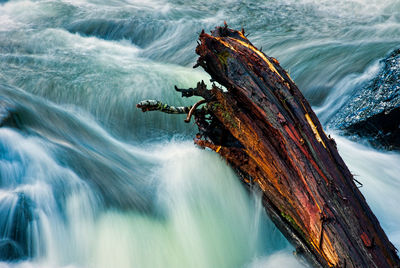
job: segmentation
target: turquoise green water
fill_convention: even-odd
[[[191,69],[197,58],[194,52],[197,37],[201,29],[210,30],[226,20],[232,28],[245,28],[251,41],[269,55],[276,57],[288,71],[315,109],[323,122],[340,107],[349,95],[379,71],[378,61],[398,45],[400,38],[400,5],[395,1],[337,0],[261,1],[196,1],[79,0],[15,1],[0,1],[0,97],[16,108],[24,130],[0,128],[0,267],[119,267],[304,267],[293,255],[291,247],[266,216],[256,193],[247,193],[231,169],[213,153],[198,149],[191,143],[196,126],[184,124],[182,116],[172,116],[156,113],[142,113],[134,107],[141,99],[161,99],[176,105],[191,104],[193,100],[182,100],[172,87],[192,87],[200,80],[208,81],[208,75],[200,69]],[[380,152],[337,136],[339,150],[352,171],[365,186],[361,189],[394,244],[400,247],[400,216],[396,207],[400,200],[399,194],[400,154]]]

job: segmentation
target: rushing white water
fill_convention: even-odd
[[[0,128],[0,268],[61,267],[65,268],[104,267],[305,267],[304,263],[294,257],[292,248],[266,216],[257,193],[246,192],[231,169],[213,153],[196,148],[191,141],[196,127],[183,123],[183,117],[152,113],[143,114],[134,107],[142,99],[161,99],[172,104],[190,104],[195,100],[182,100],[172,86],[191,87],[201,80],[209,81],[206,72],[191,68],[197,59],[194,50],[198,34],[202,28],[208,30],[226,21],[234,28],[245,28],[251,40],[268,54],[277,58],[290,73],[324,122],[343,105],[349,96],[379,71],[379,60],[397,46],[400,40],[400,4],[394,0],[322,0],[246,1],[116,0],[42,1],[12,0],[0,2],[0,98],[16,109],[23,129]],[[367,145],[357,144],[339,136],[335,136],[341,154],[358,180],[364,185],[361,189],[394,244],[400,248],[400,216],[397,209],[400,167],[399,153],[378,152]]]
[[[361,191],[367,198],[368,203],[380,221],[382,226],[387,233],[395,247],[400,249],[400,212],[398,208],[400,197],[398,190],[400,186],[400,155],[397,153],[387,153],[374,150],[367,145],[357,144],[339,136],[335,136],[338,146],[339,152],[345,161],[350,167],[352,173],[358,181],[362,183]]]
[[[266,218],[256,195],[250,198],[241,186],[232,171],[215,154],[195,149],[190,142],[173,141],[155,146],[146,152],[139,152],[156,162],[157,166],[148,177],[149,183],[154,184],[156,211],[148,215],[132,210],[106,209],[102,201],[85,182],[81,180],[71,171],[54,162],[50,144],[46,144],[35,138],[25,138],[12,130],[4,128],[0,132],[0,138],[7,153],[1,166],[2,178],[11,178],[20,180],[2,183],[9,186],[0,193],[5,208],[19,210],[18,206],[9,203],[16,202],[21,195],[35,205],[33,209],[28,203],[24,209],[35,215],[28,223],[27,234],[35,240],[29,248],[37,259],[32,263],[17,263],[16,267],[32,266],[37,267],[61,267],[72,265],[79,267],[233,267],[249,264],[256,256],[288,247],[287,243]],[[18,224],[18,218],[7,223],[11,225]],[[134,151],[138,153],[137,148],[130,148],[127,153]],[[7,210],[2,210],[6,216]]]

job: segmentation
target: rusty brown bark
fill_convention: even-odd
[[[400,261],[395,248],[388,239],[378,221],[355,184],[352,175],[338,153],[334,140],[326,136],[318,119],[293,81],[276,59],[267,56],[251,44],[242,31],[232,30],[226,27],[217,27],[211,34],[201,33],[196,53],[200,56],[196,65],[203,67],[211,76],[213,80],[224,86],[225,91],[215,86],[210,90],[205,90],[204,83],[199,83],[195,89],[181,90],[183,96],[199,95],[205,98],[206,106],[193,112],[200,132],[194,141],[200,146],[210,148],[225,158],[237,172],[246,184],[259,186],[263,193],[263,204],[275,224],[295,246],[298,253],[302,253],[313,266],[320,267],[400,267]]]

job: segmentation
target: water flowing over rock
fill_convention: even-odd
[[[397,49],[386,58],[381,61],[383,67],[377,76],[360,90],[356,92],[331,120],[328,124],[330,127],[339,129],[350,135],[355,135],[359,137],[367,137],[371,144],[377,147],[382,147],[386,149],[393,149],[400,150],[400,54],[400,49]]]
[[[22,192],[10,196],[9,198],[2,199],[3,204],[10,205],[11,209],[8,211],[9,215],[3,212],[0,215],[2,218],[0,221],[0,228],[6,230],[7,230],[0,239],[0,260],[14,260],[23,259],[28,257],[32,257],[32,241],[29,236],[30,225],[33,220],[33,211],[34,207],[32,201]],[[10,214],[12,217],[8,218]]]
[[[293,253],[294,249],[266,216],[260,195],[249,194],[232,169],[216,153],[200,149],[192,144],[197,125],[184,123],[185,116],[160,113],[143,113],[133,106],[144,99],[159,100],[182,108],[197,103],[198,98],[183,99],[172,88],[190,88],[203,79],[210,89],[209,76],[202,68],[192,70],[198,56],[193,52],[201,29],[210,29],[226,20],[234,29],[244,27],[254,45],[276,58],[289,73],[312,106],[318,106],[334,113],[355,87],[376,75],[378,67],[369,75],[364,71],[395,48],[400,42],[400,8],[398,0],[348,0],[220,1],[156,0],[70,1],[66,0],[0,1],[0,97],[6,101],[5,115],[17,115],[18,128],[7,122],[0,130],[0,268],[52,268],[213,267],[224,268],[247,267],[251,268],[268,267],[300,268],[304,266]],[[381,152],[337,135],[333,135],[339,150],[350,170],[363,185],[360,189],[394,245],[400,249],[400,176],[400,152]],[[221,145],[241,147],[236,139],[221,132]],[[317,116],[324,120],[323,115],[316,109]],[[334,105],[325,105],[327,97]]]
[[[19,127],[18,116],[15,111],[16,108],[10,102],[3,98],[0,98],[0,127],[8,126],[9,127]]]

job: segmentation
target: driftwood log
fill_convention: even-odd
[[[391,243],[354,182],[353,176],[339,155],[334,140],[326,136],[319,121],[306,100],[288,74],[275,58],[269,57],[252,45],[244,35],[244,31],[236,31],[228,28],[225,23],[225,27],[218,27],[209,34],[202,32],[199,38],[200,42],[195,51],[200,56],[195,67],[201,66],[221,87],[214,85],[209,91],[203,82],[199,82],[196,88],[184,89],[175,88],[185,97],[200,96],[204,99],[191,107],[178,107],[168,106],[156,101],[142,101],[136,106],[144,111],[151,110],[188,114],[187,122],[193,114],[199,129],[194,142],[204,148],[210,148],[225,158],[246,184],[259,186],[263,193],[263,205],[276,225],[296,248],[297,253],[302,254],[314,267],[400,267],[400,261],[395,248]]]

